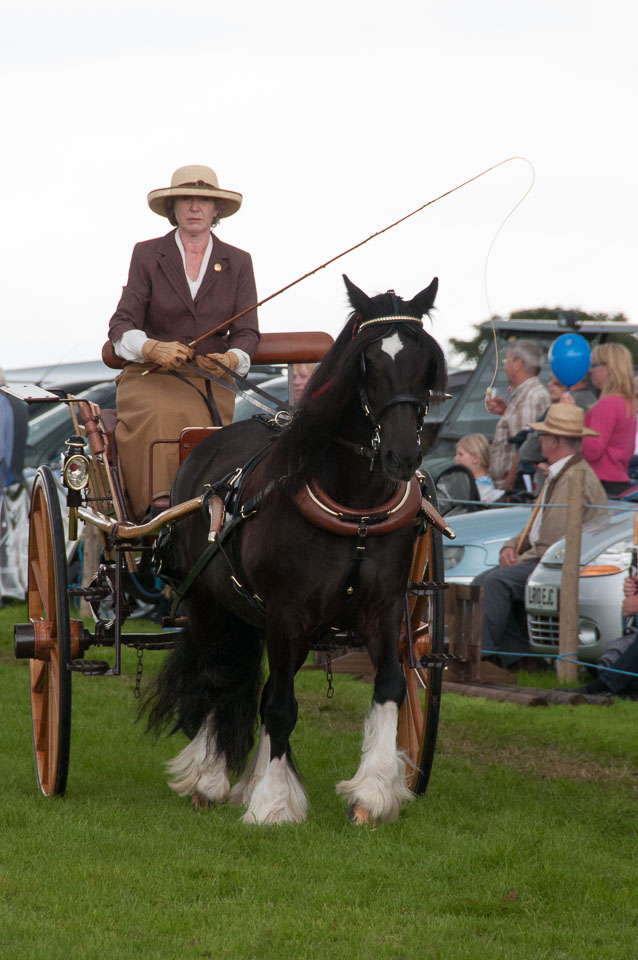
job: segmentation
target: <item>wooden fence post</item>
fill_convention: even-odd
[[[569,655],[576,660],[578,643],[578,593],[583,512],[585,463],[578,463],[569,472],[569,489],[567,498],[565,550],[561,580],[559,612],[559,655]],[[556,663],[557,678],[562,682],[576,682],[578,673],[577,664],[558,659]]]

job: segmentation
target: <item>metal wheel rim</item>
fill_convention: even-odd
[[[398,742],[407,758],[406,783],[413,792],[420,795],[427,791],[434,755],[437,735],[442,683],[442,670],[438,668],[423,669],[410,667],[408,656],[405,652],[401,657],[401,665],[406,681],[406,695],[399,713],[399,725]],[[444,572],[441,535],[431,525],[415,547],[411,577],[415,581],[421,580],[442,581]],[[444,653],[444,598],[442,592],[437,592],[433,598],[420,606],[417,599],[412,608],[412,627],[414,632],[423,621],[428,625],[432,653]],[[431,493],[434,488],[428,476]],[[432,503],[436,506],[435,496]]]

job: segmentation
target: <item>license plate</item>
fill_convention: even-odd
[[[527,606],[547,611],[558,612],[558,588],[553,585],[533,585],[527,584]]]

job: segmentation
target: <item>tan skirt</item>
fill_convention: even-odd
[[[212,421],[206,401],[206,379],[191,371],[178,371],[189,380],[189,384],[183,382],[166,370],[159,370],[142,378],[143,372],[153,365],[145,364],[130,364],[117,379],[117,412],[118,418],[115,435],[122,468],[125,491],[135,520],[140,521],[147,511],[150,502],[149,489],[149,451],[152,440],[178,440],[181,430],[188,426],[212,426]],[[153,447],[152,498],[168,495],[179,464],[178,442],[157,444]],[[212,391],[223,425],[231,423],[234,410],[235,394],[211,382]]]

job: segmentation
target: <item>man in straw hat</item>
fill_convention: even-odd
[[[479,575],[473,582],[483,587],[483,616],[482,649],[497,652],[498,661],[504,666],[511,667],[519,663],[530,651],[523,606],[525,586],[528,578],[548,547],[566,534],[566,506],[569,493],[570,472],[576,464],[582,463],[585,472],[583,498],[583,523],[600,515],[594,506],[607,504],[607,496],[600,482],[581,455],[582,437],[597,435],[585,426],[582,408],[566,404],[552,404],[543,422],[533,422],[528,425],[540,434],[542,455],[549,467],[547,478],[523,531],[506,542],[500,550],[499,566]],[[530,659],[522,665],[530,667],[537,662]],[[506,651],[513,655],[507,656],[499,651]]]
[[[235,394],[187,368],[178,369],[186,361],[192,361],[218,378],[229,378],[214,361],[219,360],[242,376],[247,373],[259,342],[257,312],[253,309],[228,326],[222,326],[230,319],[258,302],[251,258],[247,252],[223,242],[210,231],[221,219],[233,215],[241,207],[242,195],[219,187],[214,169],[192,164],[175,170],[169,187],[150,191],[147,200],[152,212],[168,219],[175,229],[160,238],[138,243],[133,250],[128,281],[108,329],[114,352],[125,362],[123,373],[118,379],[116,437],[130,506],[135,519],[141,520],[152,500],[168,495],[178,464],[177,445],[157,444],[153,459],[153,490],[149,491],[149,446],[154,439],[177,438],[184,426],[225,425],[232,420]],[[224,328],[191,348],[188,343],[220,325]]]

